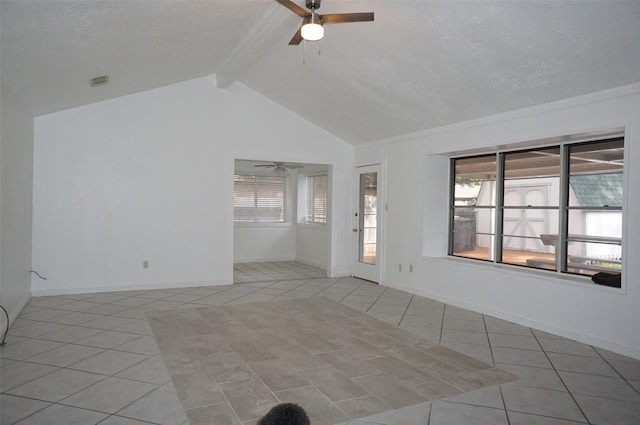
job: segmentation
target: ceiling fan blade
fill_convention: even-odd
[[[355,13],[333,14],[327,14],[321,15],[323,24],[347,23],[352,22],[359,22],[374,21],[374,12],[367,12],[365,13]]]
[[[283,167],[287,169],[294,169],[305,168],[302,165],[292,164],[284,164]]]
[[[271,164],[257,164],[259,165],[254,165],[254,167],[265,168],[275,167],[277,165]]]
[[[289,9],[294,13],[301,17],[304,17],[309,14],[309,12],[289,0],[275,0],[278,2]]]
[[[292,38],[289,43],[289,45],[298,45],[302,42],[303,38],[301,32],[302,24],[298,29],[296,33]]]

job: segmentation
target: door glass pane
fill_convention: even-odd
[[[377,172],[360,174],[359,189],[359,261],[363,263],[375,265],[377,257],[377,181]]]

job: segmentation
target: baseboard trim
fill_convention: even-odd
[[[485,314],[501,319],[532,328],[557,335],[600,348],[640,360],[640,348],[627,346],[611,341],[590,335],[581,334],[571,330],[555,326],[555,325],[505,313],[501,311],[486,308],[448,297],[444,297],[439,294],[426,290],[420,289],[389,281],[384,281],[383,285],[396,289],[422,296],[457,307],[464,308],[478,313]]]
[[[299,262],[299,263],[315,267],[322,269],[327,269],[327,265],[322,263],[316,262],[310,260],[298,258],[297,258],[293,261]]]
[[[177,282],[164,282],[137,284],[104,286],[94,287],[72,288],[65,288],[46,290],[32,290],[32,297],[50,296],[76,294],[108,292],[115,292],[135,290],[147,290],[190,287],[213,286],[231,285],[232,281],[223,280],[218,281]]]
[[[249,263],[258,263],[271,262],[292,261],[296,261],[298,260],[294,257],[284,257],[280,258],[272,258],[264,259],[266,258],[246,259],[234,259],[234,264]]]

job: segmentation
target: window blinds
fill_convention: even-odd
[[[234,177],[234,221],[239,222],[275,222],[277,223],[286,222],[286,208],[287,176],[261,176],[236,174]]]
[[[325,174],[322,175],[310,176],[307,177],[307,214],[306,221],[310,223],[326,223],[327,215],[327,198],[328,176]]]

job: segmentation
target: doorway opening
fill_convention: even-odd
[[[356,168],[354,179],[355,185],[354,226],[353,231],[356,240],[354,244],[354,254],[353,275],[373,282],[381,282],[381,258],[382,212],[381,207],[383,203],[382,198],[383,194],[382,187],[382,166],[378,164]]]
[[[260,280],[281,280],[328,276],[331,224],[329,203],[331,190],[331,166],[324,164],[236,159],[234,166],[234,283],[243,283]]]

